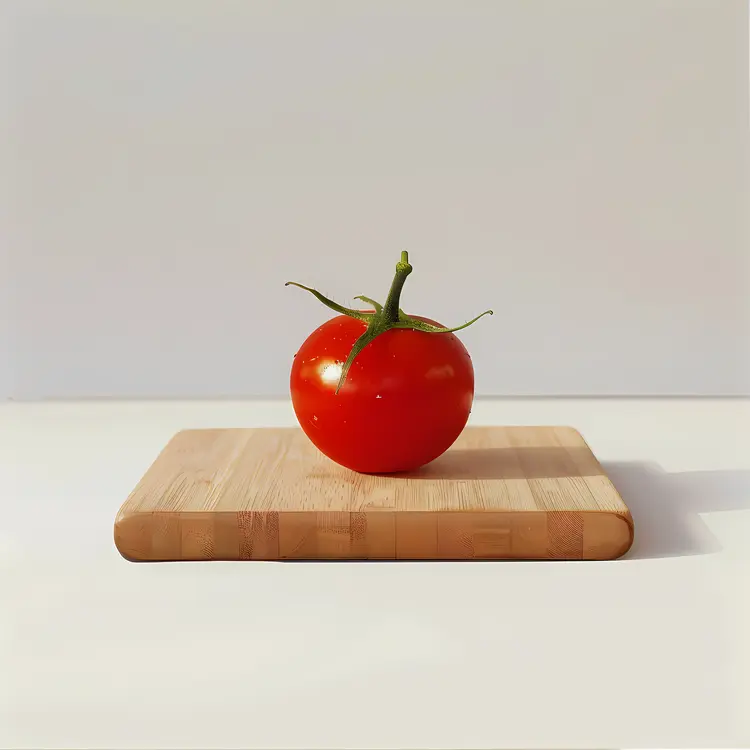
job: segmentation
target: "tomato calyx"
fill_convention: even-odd
[[[413,269],[409,262],[408,252],[402,251],[400,260],[397,264],[394,278],[384,305],[364,295],[353,297],[373,306],[375,312],[367,312],[344,307],[326,297],[316,290],[296,282],[286,282],[285,286],[292,285],[310,292],[322,303],[336,312],[367,323],[367,329],[355,342],[341,370],[341,374],[335,391],[336,395],[343,385],[349,370],[357,355],[372,341],[378,336],[391,329],[409,329],[429,333],[450,333],[464,329],[486,315],[493,315],[493,310],[487,310],[464,324],[450,328],[439,327],[407,315],[399,306],[401,293],[406,279]]]

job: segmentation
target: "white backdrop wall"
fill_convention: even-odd
[[[748,14],[745,0],[464,0],[250,1],[8,0],[0,4],[0,158],[0,310],[0,396],[4,398],[284,396],[292,356],[307,333],[330,314],[311,297],[282,284],[289,278],[316,286],[347,304],[355,294],[384,297],[400,250],[409,248],[414,268],[403,299],[405,309],[454,325],[491,306],[497,313],[460,334],[472,353],[480,395],[750,394],[750,274],[748,234]]]

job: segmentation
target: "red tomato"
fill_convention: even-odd
[[[435,459],[450,447],[466,425],[472,406],[474,391],[474,372],[469,352],[453,333],[437,334],[405,329],[391,329],[381,334],[366,346],[355,359],[339,392],[335,393],[342,366],[355,342],[368,326],[364,322],[342,315],[329,320],[308,337],[294,358],[291,374],[291,393],[294,410],[301,427],[318,449],[335,462],[361,473],[386,473],[412,470]]]
[[[319,450],[336,463],[360,473],[393,473],[413,470],[435,459],[450,447],[465,427],[472,407],[474,391],[474,370],[468,351],[452,332],[430,332],[415,330],[413,325],[444,329],[438,322],[419,316],[407,316],[397,308],[403,280],[412,271],[404,252],[386,305],[358,320],[362,312],[338,306],[312,289],[303,286],[329,307],[347,313],[333,318],[322,325],[305,340],[292,362],[290,385],[293,407],[301,428]],[[351,358],[356,343],[366,333],[375,335]],[[352,362],[342,382],[342,367],[348,359]]]

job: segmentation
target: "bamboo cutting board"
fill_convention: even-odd
[[[631,514],[579,433],[572,428],[554,427],[467,428],[450,450],[433,462],[409,474],[378,476],[357,474],[335,464],[318,452],[299,428],[183,430],[172,438],[120,509],[114,528],[115,545],[125,558],[140,561],[324,559],[613,559],[625,553],[634,541]]]

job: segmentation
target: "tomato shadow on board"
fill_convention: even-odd
[[[532,479],[575,477],[583,473],[589,476],[600,475],[604,473],[598,463],[592,460],[590,451],[585,448],[551,447],[519,447],[476,449],[451,449],[430,463],[412,471],[395,473],[387,476],[407,478],[414,480],[431,480],[446,479],[455,480]]]

